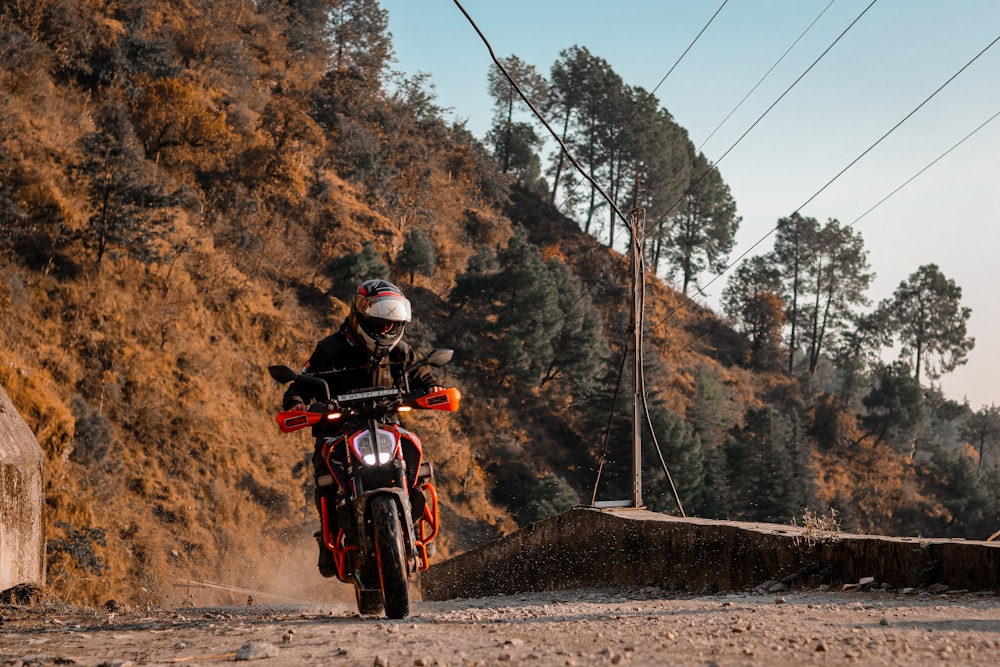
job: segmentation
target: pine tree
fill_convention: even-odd
[[[913,359],[913,371],[919,384],[922,369],[933,379],[966,363],[968,354],[974,347],[975,340],[967,335],[966,323],[971,316],[971,308],[960,306],[962,291],[953,280],[946,278],[935,264],[928,264],[921,267],[900,284],[894,293],[892,301],[888,305],[892,318],[892,325],[902,345],[901,356]]]
[[[401,271],[407,272],[409,276],[409,282],[413,284],[416,272],[426,276],[433,276],[437,261],[435,247],[429,236],[422,229],[414,228],[407,235],[402,249],[396,260],[396,267]]]
[[[96,263],[100,264],[110,248],[118,248],[147,264],[159,258],[161,251],[157,242],[172,231],[176,198],[166,193],[150,172],[123,108],[114,101],[101,108],[98,119],[99,129],[83,137],[80,143],[82,159],[76,168],[82,182],[86,184],[90,213],[83,239],[86,246],[94,251]]]

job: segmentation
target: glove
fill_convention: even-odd
[[[287,408],[286,407],[286,411],[307,411],[307,406],[301,402]]]

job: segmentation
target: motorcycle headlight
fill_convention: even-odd
[[[396,444],[396,438],[394,434],[382,429],[375,429],[376,438],[373,440],[371,431],[366,431],[358,435],[353,439],[352,444],[356,457],[367,465],[385,464],[393,458]]]

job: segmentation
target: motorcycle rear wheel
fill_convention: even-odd
[[[402,531],[395,501],[390,496],[376,496],[370,501],[371,515],[374,526],[374,540],[385,613],[389,619],[403,619],[409,613],[409,597],[405,556]]]

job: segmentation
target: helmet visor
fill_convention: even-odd
[[[400,323],[410,322],[411,318],[410,302],[404,296],[376,296],[368,299],[359,309],[359,313],[367,319],[382,320]]]

